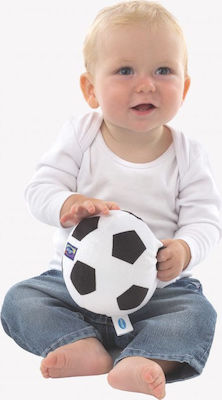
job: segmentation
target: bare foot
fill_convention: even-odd
[[[127,357],[122,360],[109,372],[108,377],[108,381],[111,386],[117,389],[128,391],[143,393],[147,394],[152,395],[158,399],[164,398],[165,394],[165,376],[163,371],[159,364],[149,359],[142,357]]]
[[[108,373],[114,365],[111,357],[99,341],[95,338],[86,338],[63,346],[49,353],[46,358],[42,360],[40,369],[44,378],[55,378],[77,376],[98,375]]]

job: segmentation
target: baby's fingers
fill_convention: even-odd
[[[169,260],[165,262],[158,262],[157,265],[157,270],[160,271],[164,271],[170,269],[172,266],[172,260]]]
[[[84,202],[84,207],[85,205],[87,209],[90,214],[105,214],[105,215],[109,214],[109,210],[116,210],[120,209],[118,205],[114,202],[110,201],[92,200],[86,200],[88,201]]]
[[[110,211],[111,210],[120,210],[120,208],[117,203],[111,201],[107,201],[106,204]]]
[[[81,219],[93,215],[102,213],[103,214],[108,214],[109,210],[108,206],[103,202],[96,200],[86,199],[83,203],[74,205],[71,210],[76,216]]]
[[[96,212],[96,208],[94,204],[91,200],[88,200],[84,201],[82,205],[79,208],[80,212],[81,210],[81,208],[88,212],[88,214],[94,214]]]
[[[95,214],[96,210],[94,205],[90,200],[86,200],[81,204],[77,204],[73,205],[70,211],[71,215],[72,213],[73,218],[76,222],[77,223],[82,219],[94,214]]]
[[[166,282],[164,281],[169,281],[175,278],[177,275],[172,268],[162,271],[159,271],[158,269],[157,278],[160,280]]]
[[[164,246],[160,248],[157,254],[157,260],[160,264],[160,262],[165,262],[171,258],[171,252]]]
[[[68,214],[64,214],[60,219],[60,222],[65,228],[70,227],[78,223],[79,222],[77,218],[71,213],[66,213]]]

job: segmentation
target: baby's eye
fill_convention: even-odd
[[[133,74],[133,69],[130,67],[124,67],[120,68],[117,72],[118,74],[123,75],[128,75]]]
[[[167,67],[160,67],[156,70],[156,74],[159,75],[168,75],[172,73],[171,69]]]

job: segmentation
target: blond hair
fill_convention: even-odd
[[[96,62],[96,51],[98,38],[107,27],[121,26],[128,25],[132,23],[144,23],[151,27],[155,26],[157,27],[163,24],[171,25],[180,36],[184,46],[184,73],[186,77],[188,73],[187,69],[188,59],[186,43],[184,37],[183,32],[175,17],[161,5],[155,2],[140,0],[128,1],[119,3],[115,5],[103,8],[98,14],[90,27],[84,42],[83,53],[86,71],[93,73],[92,72]]]

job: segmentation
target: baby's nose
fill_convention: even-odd
[[[141,79],[140,79],[137,84],[136,88],[136,92],[138,93],[142,92],[146,93],[152,91],[150,92],[154,92],[156,90],[154,82],[152,78],[150,77],[145,77]]]

